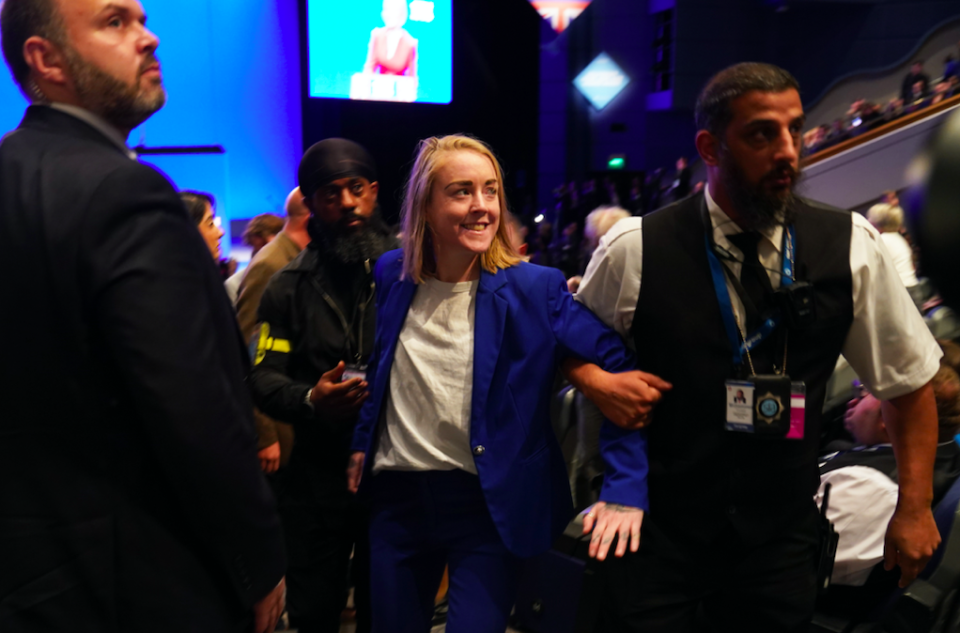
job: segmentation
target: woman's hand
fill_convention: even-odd
[[[587,534],[593,531],[588,550],[589,556],[601,561],[605,560],[614,537],[619,537],[614,554],[618,559],[625,555],[628,545],[631,552],[637,552],[640,545],[640,532],[644,513],[641,509],[615,504],[608,504],[601,501],[593,505],[585,515],[583,533]]]
[[[352,454],[349,460],[347,471],[347,483],[348,489],[351,493],[356,494],[359,486],[363,470],[365,454],[361,451],[357,451]]]

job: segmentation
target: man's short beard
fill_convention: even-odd
[[[744,231],[756,231],[769,229],[779,224],[787,225],[793,222],[797,201],[796,189],[801,179],[802,173],[799,169],[795,172],[791,170],[793,181],[786,193],[778,195],[770,192],[764,187],[765,181],[776,177],[779,172],[772,172],[766,175],[756,184],[749,183],[744,173],[729,152],[721,149],[721,177],[724,187],[736,213],[739,224]]]
[[[362,226],[356,230],[344,229],[336,225],[324,226],[315,215],[309,222],[308,231],[312,239],[311,246],[315,247],[323,258],[336,263],[345,265],[362,263],[367,260],[377,260],[390,246],[388,229],[375,210],[373,215],[365,219]]]
[[[166,93],[161,84],[154,93],[146,93],[141,87],[142,74],[148,66],[156,63],[156,58],[151,54],[144,62],[133,85],[126,84],[81,57],[75,50],[68,46],[64,46],[65,60],[82,106],[103,118],[121,131],[128,131],[138,126],[163,107],[166,101]]]

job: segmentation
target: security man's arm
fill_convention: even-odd
[[[937,409],[932,387],[929,383],[916,391],[881,403],[882,416],[892,443],[896,459],[900,492],[896,510],[887,530],[884,552],[884,566],[889,571],[899,564],[901,570],[900,587],[905,587],[921,572],[941,541],[931,510],[933,495],[933,472],[938,436]]]
[[[261,327],[254,360],[254,366],[248,379],[255,402],[259,409],[272,418],[291,423],[313,419],[314,415],[313,407],[307,403],[307,396],[314,385],[293,380],[289,374],[290,359],[294,343],[291,339],[290,325],[292,316],[289,312],[290,307],[283,292],[282,277],[274,277],[264,291],[259,308]]]

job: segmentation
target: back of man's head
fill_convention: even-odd
[[[881,202],[870,207],[866,216],[869,222],[875,226],[880,232],[898,232],[903,223],[903,211],[900,206]]]
[[[715,136],[722,138],[727,126],[733,118],[731,103],[736,99],[752,91],[779,93],[792,89],[799,91],[799,85],[796,79],[786,70],[770,64],[751,62],[744,62],[724,69],[712,77],[699,95],[695,108],[695,119],[698,130],[706,130]]]
[[[248,223],[243,233],[242,240],[252,247],[254,238],[259,238],[265,241],[279,233],[283,228],[284,224],[284,220],[278,216],[270,213],[265,213],[254,217]]]
[[[66,43],[66,33],[63,18],[56,0],[4,0],[0,13],[0,38],[6,62],[14,78],[25,94],[34,98],[33,90],[30,85],[30,68],[24,57],[24,44],[30,37],[37,36],[58,44]]]
[[[295,187],[289,194],[285,202],[285,213],[289,221],[290,220],[310,215],[310,211],[306,206],[304,202],[304,197],[299,187]]]
[[[937,408],[939,432],[939,442],[949,441],[960,432],[960,377],[955,370],[944,363],[942,363],[940,368],[931,381],[931,385],[933,389]]]

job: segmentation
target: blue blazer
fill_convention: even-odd
[[[573,509],[565,464],[550,421],[550,404],[557,367],[566,357],[579,357],[615,373],[633,369],[636,363],[619,336],[573,298],[560,271],[525,263],[492,274],[482,271],[476,298],[473,383],[470,440],[478,473],[490,512],[507,549],[524,558],[546,551],[571,519]],[[370,480],[378,424],[390,383],[389,378],[398,338],[417,288],[414,282],[402,279],[402,250],[385,253],[376,266],[377,309],[376,342],[368,373],[371,395],[363,408],[354,435],[353,450],[366,452],[364,483]],[[625,431],[604,420],[600,442],[607,469],[601,500],[647,509],[647,464],[645,431]]]

